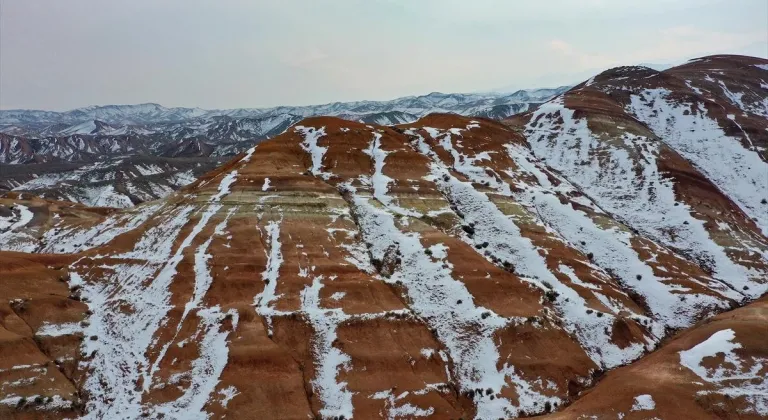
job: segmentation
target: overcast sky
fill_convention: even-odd
[[[89,105],[155,102],[168,106],[224,108],[311,104],[364,99],[378,100],[432,92],[469,92],[505,88],[545,87],[575,83],[603,69],[618,65],[645,63],[665,64],[713,53],[734,53],[768,57],[768,0],[539,0],[535,1],[485,0],[144,0],[119,1],[91,0],[0,0],[0,107],[63,110]]]

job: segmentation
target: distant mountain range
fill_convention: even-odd
[[[567,87],[562,88],[521,90],[512,93],[460,94],[431,93],[427,95],[406,97],[388,101],[339,102],[313,106],[285,106],[262,109],[205,110],[198,108],[167,108],[157,104],[93,106],[64,112],[32,110],[0,110],[0,189],[34,193],[46,198],[76,201],[91,206],[129,207],[135,204],[163,197],[220,164],[222,157],[234,155],[263,140],[277,136],[305,117],[325,115],[368,124],[391,125],[413,122],[430,113],[451,113],[498,120],[528,110],[565,91]],[[149,160],[153,169],[151,176],[141,172]],[[22,168],[18,164],[34,164]]]
[[[157,104],[91,106],[64,112],[33,110],[0,110],[0,132],[10,135],[31,138],[55,137],[77,135],[99,135],[106,136],[166,134],[173,139],[193,137],[199,135],[211,135],[212,130],[223,129],[223,136],[236,137],[235,132],[263,136],[277,128],[285,129],[284,122],[317,115],[341,117],[348,120],[385,125],[407,123],[431,113],[450,113],[499,119],[527,110],[568,89],[566,85],[558,88],[521,90],[507,94],[496,93],[474,94],[446,94],[434,92],[426,95],[405,97],[387,101],[338,102],[308,106],[282,106],[270,108],[207,110],[196,108],[167,108]],[[212,143],[219,139],[211,138]]]

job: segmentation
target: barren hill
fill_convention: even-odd
[[[764,219],[768,206],[752,198],[768,190],[764,104],[768,102],[768,60],[714,56],[660,73],[646,68],[622,68],[603,73],[525,115],[506,122],[433,113],[411,124],[388,127],[324,117],[307,118],[280,136],[261,143],[164,200],[121,211],[15,195],[0,201],[0,249],[26,252],[0,252],[0,289],[7,298],[0,305],[0,416],[14,418],[286,418],[379,418],[494,419],[549,415],[553,418],[761,418],[768,415],[768,343],[765,336],[765,293],[768,288],[768,241]]]

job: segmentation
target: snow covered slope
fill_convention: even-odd
[[[182,187],[195,181],[198,176],[216,167],[221,162],[213,158],[159,158],[148,156],[125,156],[96,161],[92,163],[75,163],[59,164],[47,163],[0,167],[6,174],[0,178],[0,190],[4,189],[15,193],[34,195],[43,198],[81,203],[90,206],[124,208],[165,197]]]
[[[524,135],[496,121],[441,114],[393,127],[320,117],[306,119],[274,139],[259,144],[166,199],[122,211],[95,209],[18,195],[0,202],[0,248],[30,253],[0,253],[0,274],[16,279],[34,273],[39,290],[17,280],[0,286],[10,302],[0,302],[9,339],[0,348],[0,414],[29,412],[51,417],[116,418],[419,418],[513,418],[557,412],[569,406],[605,372],[643,361],[668,336],[753,299],[765,285],[765,238],[741,209],[693,167],[617,106],[608,107],[632,133],[611,137],[589,125],[604,113],[576,114],[568,96],[539,109]],[[636,394],[613,393],[644,414],[671,407],[647,389]],[[745,327],[735,327],[728,349],[763,350]],[[696,348],[675,369],[687,368],[696,375],[707,353]],[[760,411],[760,397],[735,401],[734,414]],[[763,364],[756,354],[732,353],[744,361],[738,376]],[[681,387],[681,395],[715,388]],[[580,162],[581,171],[569,171],[572,159]],[[645,202],[659,208],[656,219]]]
[[[364,101],[306,106],[284,106],[260,109],[205,110],[194,108],[166,108],[156,104],[94,106],[65,112],[25,110],[0,110],[0,162],[15,163],[56,160],[76,161],[91,153],[112,154],[118,149],[123,153],[148,153],[165,156],[218,156],[233,155],[252,146],[255,142],[278,135],[303,118],[320,115],[336,116],[353,121],[386,125],[405,124],[435,111],[500,119],[524,111],[568,89],[562,88],[522,90],[508,94],[451,94],[433,93],[426,95],[400,98],[389,101]],[[66,143],[60,150],[45,146],[49,143]],[[199,143],[197,147],[189,148],[192,142]],[[126,150],[128,140],[133,144]]]

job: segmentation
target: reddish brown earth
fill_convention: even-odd
[[[602,418],[646,419],[650,417],[712,419],[726,418],[755,419],[765,418],[765,415],[744,408],[761,405],[765,408],[765,395],[768,387],[768,349],[765,338],[768,333],[768,301],[764,298],[747,306],[715,317],[677,336],[659,350],[629,366],[607,373],[598,385],[588,391],[574,404],[559,413],[543,417],[553,419]],[[715,349],[706,353],[700,364],[704,378],[680,363],[692,348],[709,349],[709,345]],[[737,347],[730,352],[717,351],[725,349],[723,337],[734,337],[729,342]],[[644,406],[641,401],[653,401]]]
[[[8,298],[0,304],[0,417],[23,418],[331,418],[514,418],[550,414],[559,418],[708,418],[757,418],[767,412],[765,298],[750,304],[768,288],[768,246],[759,215],[705,171],[627,111],[628,104],[591,86],[602,86],[600,76],[531,114],[505,124],[450,115],[432,115],[412,124],[394,127],[373,126],[331,118],[308,118],[279,137],[262,143],[166,199],[118,212],[23,196],[0,200],[0,248],[22,252],[0,252],[0,289]]]

